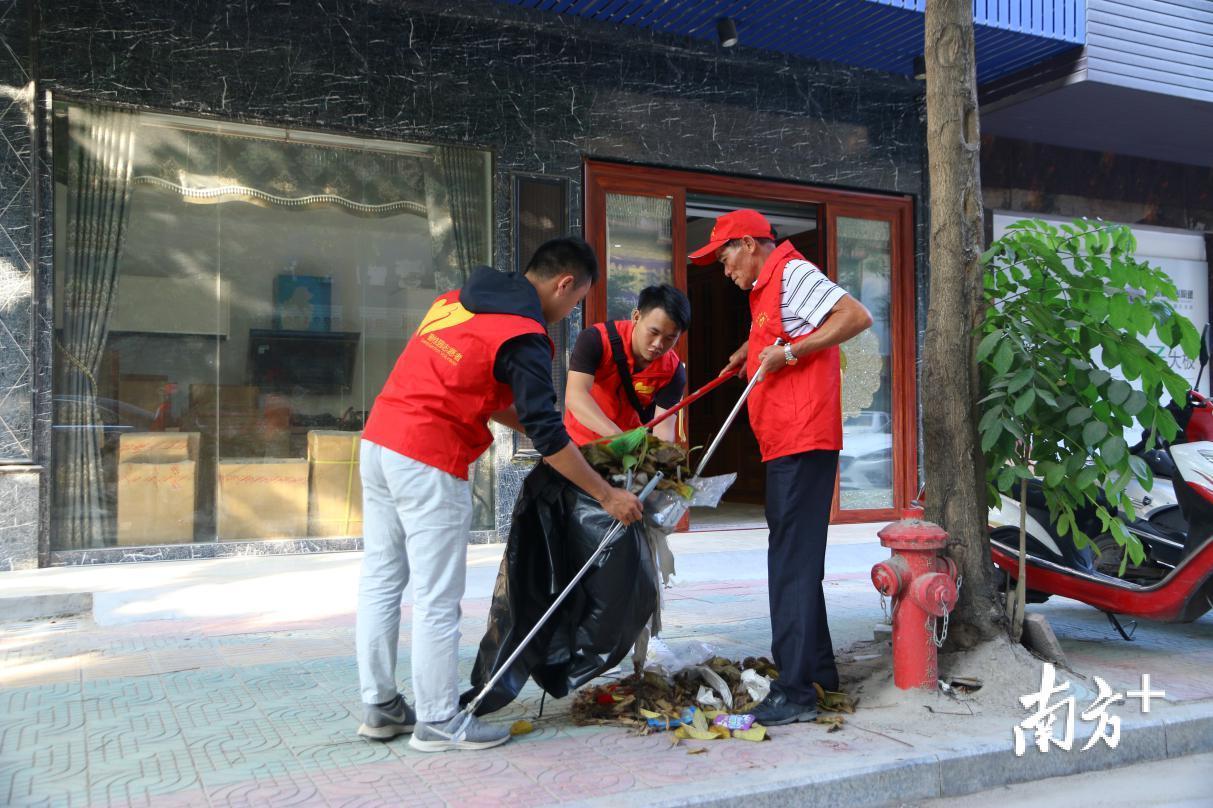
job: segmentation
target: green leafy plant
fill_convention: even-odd
[[[1195,357],[1200,337],[1189,321],[1174,311],[1177,289],[1164,272],[1134,258],[1136,243],[1130,228],[1082,219],[1059,228],[1038,220],[1019,221],[983,255],[986,308],[977,355],[987,394],[980,402],[979,430],[992,503],[1003,494],[1020,501],[1020,565],[1015,593],[1007,598],[1014,638],[1022,631],[1028,478],[1040,478],[1051,517],[1060,534],[1071,536],[1079,548],[1091,542],[1077,519],[1080,509],[1093,508],[1103,533],[1110,534],[1123,549],[1121,575],[1131,557],[1135,565],[1143,560],[1142,544],[1126,530],[1119,516],[1132,518],[1133,508],[1124,488],[1135,477],[1149,490],[1153,477],[1144,460],[1129,453],[1122,431],[1136,423],[1146,431],[1148,448],[1175,437],[1179,427],[1165,407],[1165,396],[1182,403],[1188,383],[1143,343],[1152,330],[1165,345]]]

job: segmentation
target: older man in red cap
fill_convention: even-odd
[[[768,573],[773,658],[781,673],[770,694],[755,710],[757,720],[766,725],[779,725],[816,718],[815,682],[827,690],[837,690],[840,684],[827,622],[823,585],[826,540],[839,454],[842,444],[839,345],[869,327],[873,321],[867,309],[798,253],[789,241],[778,245],[771,224],[758,211],[742,209],[718,217],[708,243],[689,257],[698,265],[722,264],[727,277],[750,294],[751,324],[749,340],[732,355],[722,374],[744,364],[744,375],[764,374],[748,401],[749,416],[766,468],[766,515],[769,528]]]

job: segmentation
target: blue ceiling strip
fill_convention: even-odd
[[[796,14],[798,5],[803,10],[804,4],[793,0],[777,0],[765,4],[763,13],[749,16],[738,13],[739,27],[739,44],[747,47],[762,48],[798,53],[802,49],[799,41],[802,36],[813,36],[812,30],[807,28],[808,23],[801,23],[805,28],[787,24],[787,18]],[[794,45],[789,51],[786,47],[789,37],[789,30],[794,36]]]
[[[831,60],[846,64],[854,64],[865,67],[872,65],[885,37],[901,38],[905,36],[904,29],[907,25],[914,25],[919,21],[920,15],[895,8],[882,8],[875,4],[868,4],[860,37],[842,37],[831,55]],[[905,56],[905,65],[895,72],[905,73],[909,71],[914,53]],[[918,27],[919,37],[921,37],[921,27]],[[914,52],[920,52],[921,44]]]
[[[631,0],[622,5],[620,10],[613,15],[614,19],[624,24],[636,25],[642,15],[648,4],[647,0]]]
[[[835,0],[825,12],[813,15],[815,32],[813,38],[804,42],[802,55],[834,62],[835,44],[847,35],[849,21],[854,20],[857,3],[853,0]],[[871,8],[866,3],[861,5]]]
[[[505,4],[693,39],[707,43],[716,43],[715,20],[731,16],[738,24],[740,46],[907,75],[914,57],[923,51],[924,0],[650,0],[498,0]],[[973,0],[979,80],[989,80],[1080,44],[1085,35],[1085,11],[1078,0]]]
[[[685,2],[673,10],[670,18],[667,22],[667,30],[676,32],[681,30],[692,36],[715,39],[715,24],[717,17],[729,15],[721,12],[722,2],[705,3],[692,1]]]
[[[690,35],[692,31],[700,28],[699,21],[705,19],[712,20],[711,16],[703,13],[703,3],[699,0],[675,0],[667,4],[667,13],[662,25],[662,30],[670,33]]]

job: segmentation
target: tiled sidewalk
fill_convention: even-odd
[[[940,739],[864,731],[862,711],[840,734],[814,724],[781,728],[769,743],[718,742],[705,754],[689,755],[663,735],[639,737],[615,727],[574,727],[567,715],[569,699],[547,702],[538,720],[539,691],[533,686],[492,720],[534,719],[537,731],[490,752],[425,755],[410,750],[403,738],[384,745],[356,737],[359,709],[353,646],[352,593],[336,585],[349,580],[334,564],[331,589],[317,588],[312,597],[332,604],[324,616],[278,622],[271,603],[220,618],[140,621],[99,627],[86,619],[9,625],[0,637],[0,805],[154,805],[158,806],[373,805],[465,806],[542,805],[600,799],[619,804],[644,804],[653,794],[680,795],[687,801],[710,797],[721,782],[758,783],[829,767],[889,767],[927,751]],[[1188,626],[1143,625],[1133,645],[1117,640],[1100,614],[1074,603],[1044,606],[1064,637],[1071,661],[1123,672],[1127,680],[1144,669],[1184,699],[1213,699],[1213,619]],[[664,638],[672,647],[695,639],[735,658],[768,651],[769,642],[765,580],[704,580],[702,571],[667,593]],[[827,595],[836,645],[870,638],[882,612],[865,570],[886,552],[871,544],[832,549]],[[461,665],[465,682],[490,604],[483,584],[470,588],[464,611]],[[726,573],[755,569],[762,551],[739,540],[725,552],[707,553],[683,566]],[[408,630],[401,635],[401,677],[408,676]]]

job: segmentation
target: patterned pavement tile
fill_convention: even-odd
[[[91,768],[100,765],[112,764],[120,766],[146,752],[171,748],[182,752],[185,748],[185,740],[175,715],[167,705],[158,704],[153,708],[135,709],[110,719],[87,722],[85,738]]]
[[[77,697],[66,701],[49,701],[34,709],[28,709],[29,701],[24,702],[27,708],[5,713],[0,723],[0,755],[10,754],[77,736],[81,733],[85,725],[83,706]]]
[[[33,687],[7,688],[0,689],[0,717],[42,712],[60,705],[79,705],[82,691],[81,684],[78,679],[74,682],[56,683]],[[66,721],[77,714],[78,709],[60,716],[61,720]]]
[[[0,766],[0,805],[9,806],[13,808],[76,808],[90,805],[86,778],[78,777],[67,779],[49,779],[37,776],[31,772],[22,773],[10,772]]]
[[[212,805],[234,808],[263,808],[267,806],[308,806],[325,804],[318,788],[296,760],[278,755],[269,755],[262,758],[249,760],[243,765],[224,771],[201,774],[201,778],[207,798]]]
[[[0,804],[7,804],[2,798],[9,794],[9,799],[36,797],[43,784],[58,783],[84,783],[88,772],[88,761],[83,738],[62,738],[0,753]]]
[[[184,741],[198,771],[204,775],[253,765],[272,756],[280,755],[291,759],[290,752],[280,734],[260,718],[249,718],[242,721],[211,727],[194,727],[184,732]]]
[[[329,805],[344,808],[356,808],[386,805],[445,806],[446,802],[431,790],[425,780],[408,766],[394,758],[388,761],[345,767],[324,768],[308,773]]]
[[[311,743],[289,744],[291,750],[295,757],[311,771],[315,769],[350,768],[365,765],[395,761],[397,757],[387,743],[371,741],[359,737],[347,728],[340,733],[321,739],[313,739]]]
[[[524,716],[536,723],[535,732],[483,753],[427,755],[410,750],[404,737],[382,745],[355,736],[361,710],[351,619],[341,615],[275,627],[260,618],[153,622],[102,628],[85,624],[0,632],[0,805],[305,806],[479,806],[548,805],[608,795],[634,805],[653,787],[696,783],[729,775],[756,777],[805,770],[828,759],[857,762],[906,748],[863,727],[862,714],[847,723],[852,732],[830,735],[816,725],[775,728],[772,743],[721,742],[672,746],[668,735],[639,736],[614,727],[575,727],[568,716],[571,699],[542,701],[534,683],[489,720],[506,724]],[[1102,615],[1086,607],[1051,603],[1044,605],[1073,663],[1134,684],[1142,665],[1173,698],[1213,698],[1213,646],[1207,642],[1211,617],[1187,627],[1142,624],[1134,644],[1116,640]],[[662,638],[672,647],[701,642],[732,658],[770,653],[766,591],[762,581],[696,582],[667,591]],[[827,579],[832,633],[839,646],[869,637],[880,612],[865,574]],[[459,658],[460,678],[466,683],[484,629],[489,599],[466,600]],[[411,645],[405,609],[396,677],[408,699]],[[26,671],[20,687],[3,678],[13,667]],[[707,753],[687,755],[697,745]]]
[[[167,797],[185,791],[200,791],[201,782],[189,754],[182,744],[158,744],[148,749],[134,753],[121,760],[97,762],[89,755],[89,796],[95,805],[145,805],[158,804],[159,797]]]

